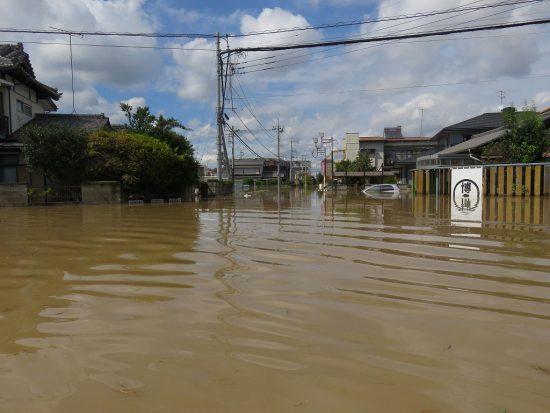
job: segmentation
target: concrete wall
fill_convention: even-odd
[[[117,204],[121,202],[121,189],[120,182],[116,181],[98,181],[94,182],[87,182],[82,184],[82,204]]]
[[[27,185],[23,184],[0,184],[0,206],[25,206],[28,204],[27,189]]]
[[[343,144],[344,154],[344,159],[348,160],[353,161],[358,157],[359,151],[359,133],[346,133]]]
[[[375,152],[374,156],[370,155],[372,164],[376,170],[380,169],[384,161],[384,141],[376,141],[374,142],[360,142],[360,150],[374,150]]]

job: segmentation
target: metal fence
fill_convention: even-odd
[[[28,200],[29,204],[39,204],[62,203],[82,203],[82,190],[81,186],[51,186],[46,188],[36,188],[30,187],[28,190]]]

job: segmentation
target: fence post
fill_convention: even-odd
[[[514,167],[509,165],[506,169],[507,177],[506,190],[506,194],[510,196],[515,195],[514,190]]]
[[[524,195],[523,186],[523,167],[521,166],[517,166],[515,167],[516,187],[516,195],[522,196]]]
[[[534,195],[536,196],[540,196],[541,194],[541,178],[542,166],[538,165],[534,167]]]
[[[494,195],[493,196],[497,194],[497,189],[496,185],[497,181],[496,176],[497,172],[497,168],[495,167],[490,167],[490,195]]]

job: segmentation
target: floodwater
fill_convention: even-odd
[[[279,202],[271,192],[256,193],[251,197],[171,205],[119,206],[75,206],[0,209],[0,412],[398,412],[430,413],[443,412],[546,413],[550,411],[550,198],[485,199],[480,222],[453,221],[450,199],[406,196],[395,199],[370,199],[361,194],[320,194],[297,191],[284,192]]]

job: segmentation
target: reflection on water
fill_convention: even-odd
[[[401,196],[395,199],[371,199],[360,193],[320,193],[297,190],[283,192],[280,200],[272,191],[255,192],[252,197],[176,205],[118,206],[0,209],[0,329],[0,412],[175,412],[277,412],[293,410],[309,412],[503,412],[547,412],[550,405],[550,269],[550,207],[548,198],[485,198],[480,222],[458,222],[452,218],[449,198]]]

